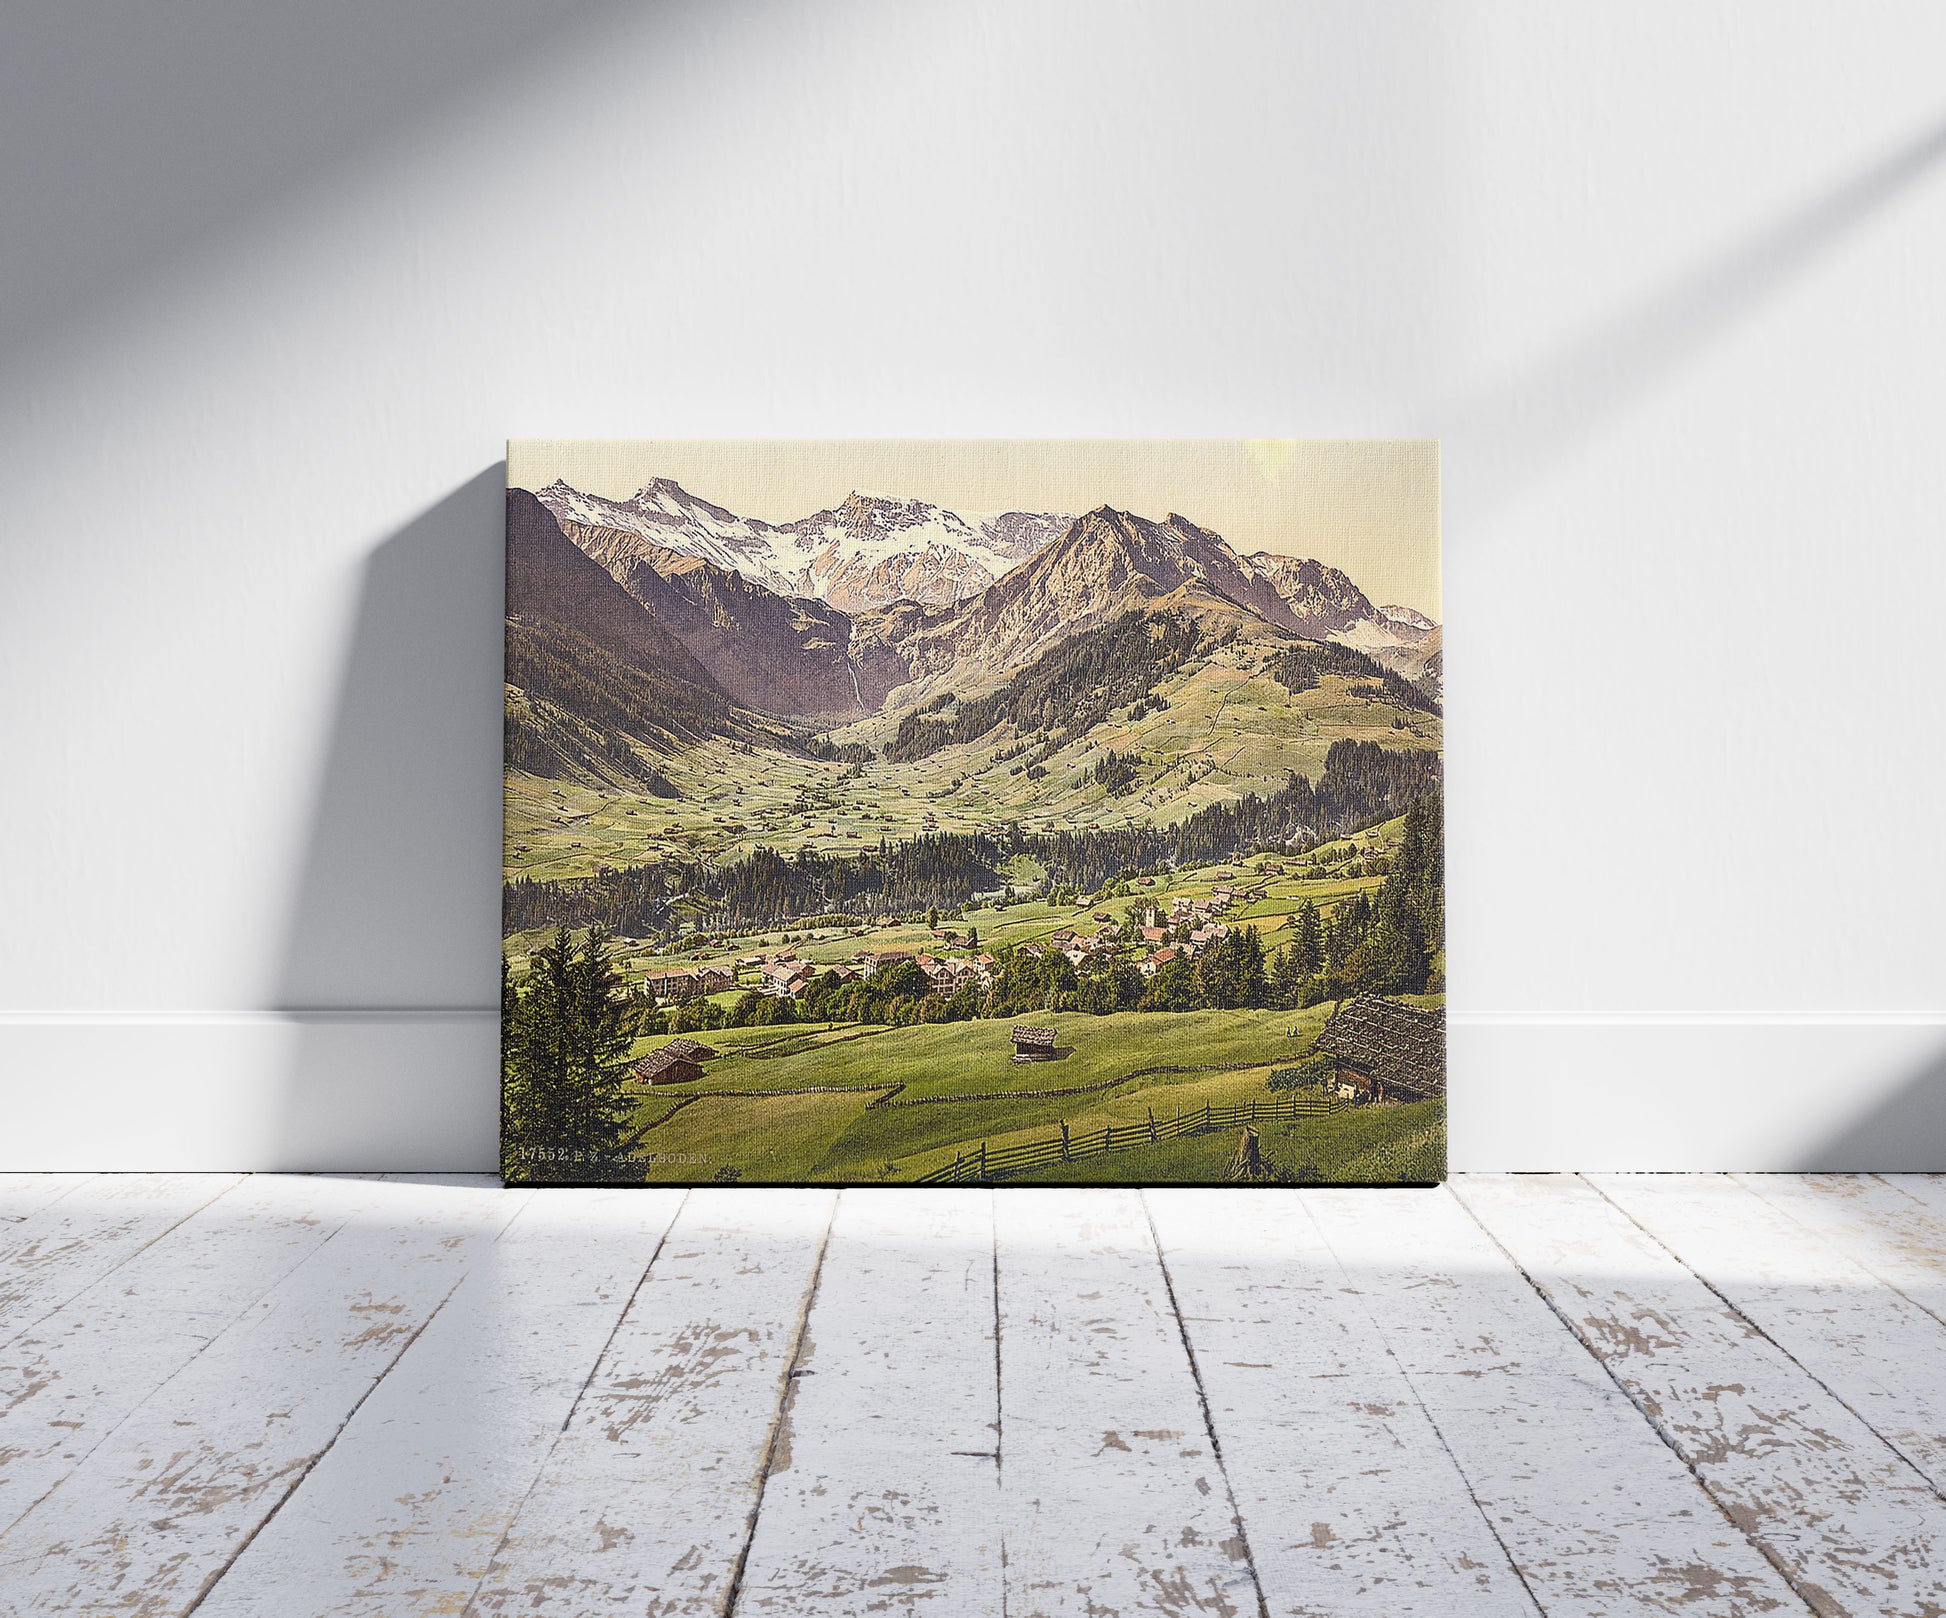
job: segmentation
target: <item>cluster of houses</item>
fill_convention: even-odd
[[[1208,946],[1231,935],[1229,925],[1215,918],[1240,902],[1251,902],[1263,895],[1260,889],[1240,894],[1231,886],[1217,886],[1207,898],[1195,899],[1183,894],[1173,898],[1166,913],[1154,903],[1145,908],[1139,932],[1143,942],[1155,946],[1137,965],[1143,976],[1152,976],[1175,958],[1191,958]]]
[[[718,968],[702,967],[649,972],[639,990],[644,997],[660,1002],[677,1003],[729,989],[735,985],[732,975]]]
[[[846,977],[865,975],[884,967],[910,960],[923,971],[935,992],[948,994],[967,982],[983,987],[988,984],[998,963],[994,955],[984,951],[972,956],[946,957],[923,951],[884,950],[859,952],[852,965],[834,968]],[[951,938],[956,936],[945,930],[935,929],[933,936]]]
[[[676,1003],[743,986],[783,999],[798,999],[819,973],[833,973],[841,982],[855,980],[885,966],[909,960],[923,971],[936,993],[948,994],[968,983],[984,988],[991,983],[998,962],[991,952],[945,955],[923,950],[862,950],[846,962],[817,965],[787,949],[738,957],[733,968],[691,967],[649,972],[639,992],[658,1003]],[[1104,909],[1091,913],[1097,929],[1088,935],[1066,926],[1019,946],[1024,954],[1061,954],[1078,969],[1119,952],[1131,942],[1149,947],[1136,966],[1149,977],[1178,956],[1192,958],[1202,949],[1230,935],[1230,926],[1218,918],[1227,910],[1262,897],[1262,887],[1244,891],[1230,884],[1231,872],[1221,872],[1219,883],[1206,898],[1177,895],[1166,906],[1149,902],[1138,923],[1125,927]],[[972,943],[971,930],[935,925],[930,936],[952,950]]]

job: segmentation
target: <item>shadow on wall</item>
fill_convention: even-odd
[[[1801,1153],[1788,1167],[1799,1172],[1873,1172],[1877,1171],[1938,1172],[1946,1168],[1946,1047],[1920,1060],[1884,1100],[1831,1133],[1828,1137]]]
[[[398,140],[483,84],[532,70],[537,58],[578,42],[582,27],[623,10],[614,0],[479,0],[399,6],[387,0],[337,0],[326,6],[265,6],[257,0],[190,0],[170,6],[129,5],[118,0],[67,0],[8,9],[8,50],[0,55],[0,200],[9,226],[0,257],[8,293],[0,317],[0,365],[32,346],[50,350],[97,311],[225,246],[233,235],[345,169],[381,163]]]
[[[1932,174],[1946,157],[1946,118],[1932,122],[1898,147],[1828,187],[1727,249],[1623,307],[1496,387],[1454,402],[1444,417],[1442,437],[1458,451],[1446,459],[1449,504],[1475,519],[1489,515],[1599,435],[1607,424],[1687,370],[1746,320]]]
[[[291,1050],[272,1146],[279,1167],[485,1169],[492,1167],[497,1126],[497,991],[500,875],[504,464],[473,476],[378,547],[368,559],[273,993],[292,1021]],[[407,1160],[393,1162],[381,1146],[395,1139]],[[442,1143],[437,1162],[426,1159],[428,1141]]]

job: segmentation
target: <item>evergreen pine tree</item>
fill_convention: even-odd
[[[1313,973],[1323,964],[1325,953],[1322,927],[1316,905],[1311,899],[1305,898],[1297,913],[1296,935],[1292,948],[1294,952],[1294,964],[1302,975]]]
[[[620,981],[608,957],[610,934],[596,924],[578,947],[566,927],[558,928],[552,941],[533,953],[530,969],[517,991],[517,1008],[510,1020],[503,1058],[503,1169],[521,1179],[589,1180],[610,1177],[631,1106],[626,1090],[631,1033],[629,1012],[615,995]]]
[[[1299,963],[1297,946],[1292,944],[1278,951],[1272,961],[1267,982],[1268,1004],[1279,1009],[1291,1009],[1298,1006],[1306,973]]]

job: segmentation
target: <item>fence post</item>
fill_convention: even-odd
[[[1204,1133],[1210,1129],[1212,1121],[1212,1104],[1206,1100],[1204,1107]]]
[[[1069,1126],[1063,1119],[1060,1124],[1061,1142],[1061,1157],[1063,1161],[1071,1161]]]
[[[1112,1124],[1104,1127],[1104,1134],[1103,1149],[1104,1153],[1113,1151],[1113,1128]]]
[[[1158,1139],[1157,1129],[1152,1107],[1147,1109],[1147,1123],[1149,1138],[1152,1143]]]
[[[978,1178],[983,1181],[987,1178],[987,1143],[983,1140],[979,1149],[978,1159],[979,1167]]]

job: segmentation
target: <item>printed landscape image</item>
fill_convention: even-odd
[[[528,442],[508,448],[502,1170],[513,1183],[1432,1183],[1445,1175],[1444,933],[1437,450],[1431,443]]]

